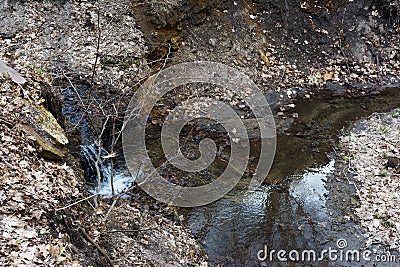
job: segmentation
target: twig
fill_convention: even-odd
[[[66,78],[76,94],[81,103],[81,105],[84,107],[85,106],[83,101],[79,93],[74,85],[67,75],[63,72],[63,76]]]
[[[131,186],[120,193],[117,196],[114,200],[108,211],[105,216],[103,220],[103,223],[107,221],[109,216],[110,215],[112,210],[115,206],[117,202],[121,197],[127,193],[133,188],[137,185],[133,185]],[[140,166],[139,169],[138,168],[137,173],[135,179],[136,180],[138,176],[140,171]]]
[[[114,103],[113,106],[116,116],[115,118],[114,116],[113,118],[112,129],[112,138],[111,149],[111,153],[109,154],[113,154],[116,141],[115,138],[115,128],[116,118],[117,116],[118,117],[118,111]],[[115,197],[114,178],[114,157],[112,157],[111,160],[111,178],[110,176],[111,182],[110,180],[111,184],[112,194],[113,200]]]
[[[112,233],[127,232],[127,233],[134,232],[146,231],[151,230],[157,229],[159,227],[150,227],[148,228],[137,229],[131,230],[122,230],[124,229],[119,230],[115,230],[107,231],[107,233]]]
[[[168,51],[168,52],[164,61],[163,65],[159,71],[158,73],[159,75],[160,71],[162,71],[165,67],[171,53],[171,44],[169,44]]]
[[[152,65],[150,64],[156,63],[161,61],[165,61],[165,59],[164,58],[160,58],[149,62],[144,65],[145,66]],[[168,57],[168,59],[175,59],[172,57]]]
[[[94,194],[90,196],[78,201],[68,205],[61,208],[58,208],[54,210],[57,211],[63,210],[78,204],[85,201],[90,199],[98,195],[99,195],[99,193],[95,193],[97,194]]]
[[[81,104],[83,110],[83,114],[79,120],[74,127],[74,128],[78,127],[78,126],[84,118],[88,119],[89,122],[92,127],[93,128],[94,128],[93,125],[94,125],[91,117],[88,112],[89,109],[91,105],[91,103],[90,103],[87,105],[86,106],[81,96],[76,87],[68,76],[63,72],[63,77],[65,77],[68,81],[70,85],[74,91],[78,98]],[[95,128],[94,130],[96,130]]]
[[[84,228],[80,227],[79,226],[79,231],[82,233],[85,238],[86,239],[99,251],[101,255],[103,255],[106,259],[107,263],[111,266],[113,266],[113,264],[110,257],[109,256],[95,241],[91,238],[90,237],[87,233]]]
[[[99,5],[97,15],[98,33],[96,49],[96,56],[93,68],[93,71],[91,79],[91,84],[93,87],[94,78],[96,74],[97,63],[99,56],[99,50],[101,38],[101,34],[100,17],[100,7]]]
[[[110,179],[112,195],[112,198],[115,198],[115,194],[114,181],[114,158],[113,156],[110,160],[110,169],[111,167],[110,174]]]
[[[99,165],[99,163],[101,159],[102,146],[101,143],[102,139],[102,135],[103,135],[108,121],[110,116],[107,116],[102,128],[102,130],[99,136],[98,137],[98,152],[97,157],[95,162],[95,166],[97,174],[98,182],[97,189],[97,193],[101,192],[100,191],[101,183],[101,175]]]
[[[168,60],[170,59],[171,49],[171,45],[169,45],[168,52],[165,59],[164,60],[163,64],[156,74],[154,74],[154,80],[156,80],[159,75],[163,69],[164,69],[166,65]],[[118,134],[116,138],[116,140],[119,140],[120,137],[124,131],[127,123],[127,118],[125,118],[124,122],[121,129]],[[142,97],[145,99],[148,96],[146,95]],[[143,108],[141,107],[136,107],[140,110]],[[150,89],[148,93],[150,93],[151,90]],[[130,119],[129,117],[128,120]],[[162,60],[161,58],[160,60]],[[141,104],[143,104],[142,102]]]
[[[110,214],[112,210],[115,206],[116,202],[119,200],[119,197],[118,197],[114,199],[113,202],[105,216],[103,220],[103,223],[107,221]]]

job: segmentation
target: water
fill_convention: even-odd
[[[337,180],[333,170],[341,168],[339,163],[326,157],[332,152],[335,138],[343,127],[347,127],[351,122],[376,112],[388,111],[400,104],[399,89],[388,88],[377,94],[360,98],[333,97],[327,93],[311,100],[300,100],[291,112],[298,114],[298,119],[278,136],[276,154],[273,166],[265,181],[267,185],[250,194],[234,191],[228,196],[216,202],[206,206],[183,211],[186,216],[186,223],[198,240],[203,244],[211,265],[236,266],[334,266],[341,263],[346,266],[364,266],[369,264],[357,262],[332,262],[326,261],[313,263],[309,262],[262,262],[257,259],[257,253],[266,246],[276,250],[311,250],[320,251],[329,247],[336,248],[336,242],[341,239],[346,239],[349,249],[365,249],[365,233],[354,215],[351,197],[356,195],[353,187],[342,177]],[[321,166],[316,168],[310,168],[310,166]],[[283,186],[275,186],[283,183]]]
[[[250,193],[246,193],[242,191],[235,191],[218,201],[205,206],[191,209],[187,215],[187,225],[204,246],[205,250],[209,257],[211,263],[222,263],[228,266],[254,266],[262,263],[257,258],[257,252],[266,245],[279,249],[287,249],[291,247],[297,249],[317,247],[318,241],[316,240],[315,227],[318,223],[324,223],[328,220],[327,209],[325,203],[325,196],[328,192],[325,187],[325,181],[334,169],[334,159],[320,168],[306,170],[305,172],[288,177],[292,182],[288,191],[278,192],[271,186],[263,186]]]
[[[319,220],[326,220],[328,219],[326,203],[326,195],[330,192],[325,188],[328,175],[332,174],[335,168],[334,165],[336,161],[332,159],[328,164],[319,168],[310,169],[306,170],[303,174],[299,175],[293,175],[294,180],[291,184],[289,190],[291,196],[301,203],[304,209],[308,214],[312,214],[312,216]]]
[[[112,197],[112,189],[114,186],[114,194],[122,193],[132,186],[136,178],[141,174],[140,170],[139,170],[131,175],[128,170],[119,166],[117,169],[113,169],[110,161],[107,157],[107,152],[103,149],[101,151],[101,156],[98,165],[100,171],[101,179],[99,195],[106,197]],[[99,152],[97,144],[90,144],[88,145],[81,145],[81,165],[83,166],[86,176],[96,181],[94,186],[88,190],[89,192],[94,194],[97,193],[97,179],[92,178],[97,176],[97,172],[95,164]]]
[[[115,171],[115,173],[113,179],[114,194],[116,195],[120,193],[124,192],[132,186],[135,180],[135,176],[127,174],[127,173],[119,171]],[[112,197],[112,189],[111,176],[110,176],[103,182],[101,182],[99,194],[101,196],[108,198]],[[93,188],[88,191],[93,194],[97,193],[97,189]]]
[[[95,164],[96,162],[99,150],[98,145],[93,142],[97,139],[95,132],[90,125],[82,105],[82,101],[90,99],[88,94],[90,90],[86,84],[82,86],[70,87],[66,87],[62,92],[64,99],[64,104],[62,108],[62,113],[70,123],[78,127],[82,143],[79,156],[80,158],[81,166],[84,171],[87,182],[92,185],[88,191],[93,194],[97,193],[98,176]],[[117,163],[116,168],[112,168],[110,159],[106,157],[109,155],[106,150],[102,148],[99,162],[97,163],[100,171],[100,188],[99,195],[105,197],[112,197],[112,188],[114,187],[114,195],[125,191],[130,187],[131,187],[137,177],[142,174],[138,171],[131,175],[124,164]],[[113,179],[113,187],[111,182]]]
[[[182,211],[187,225],[200,242],[204,244],[204,248],[209,257],[210,265],[237,266],[327,266],[335,265],[326,261],[316,263],[270,262],[262,262],[257,259],[257,254],[266,245],[273,250],[312,249],[319,251],[327,246],[334,247],[338,238],[345,238],[352,249],[359,249],[364,246],[365,240],[357,221],[345,221],[342,217],[351,215],[349,198],[354,195],[353,189],[345,182],[335,182],[332,172],[335,168],[335,161],[327,159],[326,155],[332,151],[332,141],[340,129],[355,120],[369,115],[374,111],[386,111],[400,105],[400,89],[390,88],[385,90],[380,94],[360,98],[332,97],[327,93],[311,100],[300,100],[292,112],[298,114],[298,118],[278,135],[277,151],[273,167],[263,186],[250,193],[236,189],[222,199],[208,205]],[[97,176],[93,163],[97,156],[95,137],[81,117],[76,98],[70,89],[70,99],[66,104],[64,115],[70,115],[70,121],[80,123],[83,144],[81,158],[86,177],[92,185],[90,192],[95,193]],[[129,175],[123,162],[117,162],[114,170],[114,186],[117,193],[133,184],[135,175]],[[102,151],[101,167],[101,194],[106,197],[111,195],[111,166],[106,152]],[[157,145],[149,137],[149,147],[157,151]],[[342,265],[361,266],[360,263],[350,262]],[[321,167],[311,168],[316,164]],[[284,182],[284,186],[276,186]]]

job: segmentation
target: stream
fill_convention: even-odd
[[[329,219],[325,196],[327,192],[324,186],[327,176],[333,172],[334,166],[334,159],[327,164],[319,168],[308,170],[301,174],[292,175],[293,181],[286,192],[280,192],[269,186],[263,186],[249,194],[240,195],[240,192],[236,192],[210,205],[193,209],[187,215],[187,223],[195,236],[203,242],[211,261],[217,263],[224,263],[228,265],[247,266],[255,266],[260,262],[257,258],[257,252],[262,249],[264,244],[275,250],[286,249],[318,249],[317,243],[329,241],[328,233],[319,231],[318,223],[326,223]]]
[[[361,97],[351,97],[345,94],[337,94],[331,91],[326,91],[311,99],[299,99],[296,103],[296,107],[278,119],[278,134],[276,155],[273,166],[263,185],[253,192],[247,192],[238,186],[223,198],[207,205],[193,208],[181,208],[177,211],[184,216],[184,223],[203,246],[211,266],[219,264],[226,266],[305,266],[337,266],[336,263],[354,266],[362,266],[363,262],[332,262],[325,258],[316,263],[309,261],[298,263],[291,261],[279,261],[276,257],[263,259],[267,250],[314,250],[318,253],[325,249],[338,247],[338,240],[345,241],[348,249],[364,249],[363,229],[358,226],[353,210],[356,205],[355,190],[350,183],[351,173],[346,175],[344,161],[334,153],[340,131],[356,120],[363,118],[374,112],[388,111],[400,105],[400,90],[397,86],[375,89],[374,93]],[[89,190],[95,193],[95,173],[92,164],[98,152],[97,146],[92,141],[92,135],[85,124],[81,124],[81,134],[85,135],[81,149],[81,163],[88,181],[92,180],[94,186]],[[122,160],[114,169],[114,186],[118,193],[131,185],[134,179],[127,172]],[[64,92],[65,102],[62,113],[67,117],[82,117],[82,111],[76,110],[73,93],[69,87]],[[101,163],[102,177],[101,196],[110,197],[110,163],[105,159]],[[155,151],[161,150],[158,142],[148,141],[149,155],[156,155]],[[217,175],[226,165],[216,164],[213,171],[201,174],[210,176]],[[252,144],[257,144],[257,140],[251,140]],[[294,120],[292,114],[296,114]]]
[[[345,162],[334,153],[340,130],[356,120],[363,118],[374,112],[388,111],[400,104],[400,93],[398,88],[388,88],[378,93],[356,99],[342,96],[332,97],[332,93],[324,93],[311,100],[299,100],[296,108],[290,112],[298,114],[298,120],[278,136],[277,151],[273,167],[265,181],[265,185],[250,193],[239,190],[234,190],[222,199],[208,205],[184,211],[187,225],[196,237],[203,244],[211,263],[229,266],[310,266],[342,266],[339,264],[354,266],[364,266],[365,262],[340,260],[334,261],[325,259],[319,262],[307,261],[300,263],[279,261],[275,256],[262,261],[257,256],[260,251],[263,258],[266,245],[268,251],[291,250],[314,250],[317,254],[324,249],[338,249],[338,244],[344,240],[347,244],[343,251],[365,249],[364,230],[359,227],[353,211],[358,204],[354,186],[350,184],[351,174],[345,172]],[[386,263],[379,266],[394,266],[396,263]],[[376,247],[378,254],[384,252]]]

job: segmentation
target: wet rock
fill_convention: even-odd
[[[388,157],[387,164],[386,162],[386,167],[395,168],[399,168],[400,166],[400,159],[396,157]]]
[[[328,91],[332,92],[332,95],[335,96],[340,96],[345,94],[347,89],[347,86],[341,85],[337,83],[329,82],[327,82],[326,85],[325,89]]]

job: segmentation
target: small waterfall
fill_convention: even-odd
[[[81,154],[80,156],[81,166],[85,173],[85,176],[88,178],[89,182],[95,182],[95,187],[97,187],[97,180],[96,161],[98,156],[99,150],[97,144],[92,144],[88,145],[81,145]],[[108,179],[108,177],[111,177],[111,164],[108,159],[104,160],[104,158],[106,155],[106,151],[103,149],[101,149],[101,153],[99,163],[98,161],[98,166],[100,170],[101,180],[102,183]]]
[[[87,93],[90,92],[88,84],[75,83],[79,86],[63,88],[61,92],[64,98],[62,113],[69,122],[79,127],[82,142],[80,156],[80,164],[84,172],[85,178],[88,183],[92,184],[92,188],[88,189],[90,193],[97,193],[98,181],[96,167],[96,162],[99,151],[98,145],[93,142],[95,134],[90,126],[85,113],[81,106],[82,100],[89,99],[91,96]],[[98,165],[100,172],[100,195],[106,197],[112,197],[111,177],[113,172],[113,177],[114,193],[117,194],[122,192],[132,185],[136,177],[142,173],[139,170],[131,175],[124,164],[116,163],[112,171],[111,162],[107,157],[108,154],[106,150],[102,149]]]
[[[101,179],[100,180],[100,195],[106,197],[112,197],[112,188],[111,183],[112,171],[114,175],[113,180],[114,190],[115,194],[120,193],[129,188],[134,182],[136,177],[142,173],[138,170],[135,174],[131,175],[128,170],[119,168],[112,169],[110,160],[106,158],[107,152],[102,148],[100,158],[98,165],[100,172]],[[98,146],[95,144],[90,144],[88,145],[81,145],[81,151],[82,151],[80,156],[81,166],[84,171],[86,179],[95,185],[88,191],[92,193],[97,193],[98,180],[97,178],[96,161],[98,156],[99,150]]]

